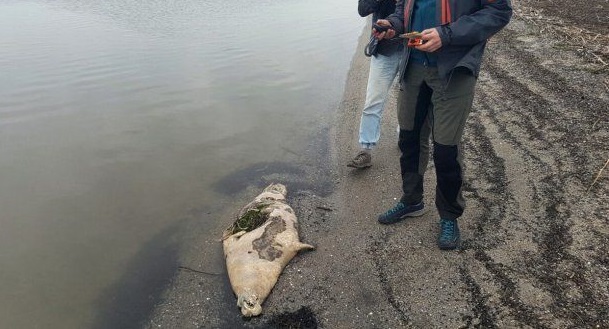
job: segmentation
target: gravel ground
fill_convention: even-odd
[[[264,315],[247,321],[241,318],[225,276],[199,273],[187,270],[180,271],[146,326],[150,328],[315,328],[609,328],[609,167],[601,171],[609,158],[609,1],[590,0],[587,7],[576,7],[572,1],[513,1],[516,13],[510,25],[490,41],[464,139],[465,159],[465,195],[468,206],[461,221],[463,244],[461,251],[444,252],[437,249],[438,215],[434,209],[424,216],[389,226],[378,226],[375,216],[392,206],[400,195],[400,186],[394,96],[383,119],[383,141],[374,154],[374,166],[366,170],[352,170],[344,165],[357,151],[356,137],[367,78],[368,61],[360,52],[354,57],[344,96],[328,135],[330,147],[325,164],[312,165],[307,175],[319,189],[299,189],[289,198],[298,215],[302,240],[317,246],[317,250],[300,254],[287,266],[264,306]],[[222,257],[220,243],[207,241],[195,248],[199,264],[213,263]],[[430,164],[425,184],[425,202],[432,206],[435,181],[434,167]]]

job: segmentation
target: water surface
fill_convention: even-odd
[[[103,305],[130,304],[144,316],[176,265],[181,241],[179,228],[188,220],[216,221],[223,205],[232,204],[245,188],[274,169],[298,177],[303,154],[320,146],[317,134],[325,128],[341,96],[346,73],[364,23],[353,0],[211,1],[109,0],[7,1],[0,4],[0,328],[91,328],[103,318],[122,315],[108,313]],[[109,289],[132,292],[133,299],[119,300]],[[139,297],[153,301],[136,306]],[[133,268],[147,270],[134,276]]]

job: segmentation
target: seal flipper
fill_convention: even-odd
[[[298,243],[300,244],[296,245],[296,251],[298,252],[302,250],[314,250],[315,248],[315,246],[308,244],[302,243]]]

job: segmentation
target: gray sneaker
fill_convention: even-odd
[[[369,150],[362,150],[351,160],[349,164],[346,165],[349,167],[355,168],[359,168],[361,169],[370,167],[372,164],[371,162],[372,158],[371,154]]]

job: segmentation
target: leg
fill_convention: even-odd
[[[465,203],[462,194],[463,172],[461,142],[464,127],[472,105],[476,78],[467,70],[457,70],[453,72],[448,85],[446,85],[436,77],[429,78],[434,92],[432,99],[433,107],[434,162],[436,167],[437,182],[436,193],[436,206],[440,215],[440,232],[438,240],[439,249],[450,250],[457,248],[460,244],[460,233],[457,219],[463,214]]]
[[[461,216],[464,210],[465,203],[461,191],[463,181],[461,140],[466,121],[470,111],[473,100],[476,79],[469,71],[456,69],[453,73],[448,86],[438,78],[430,82],[434,90],[432,100],[433,106],[434,161],[436,168],[437,181],[436,196],[436,205],[442,219],[455,219]]]
[[[379,216],[378,221],[383,224],[393,224],[407,217],[421,216],[425,211],[423,197],[423,175],[425,171],[429,152],[429,125],[428,116],[431,94],[431,90],[423,80],[424,66],[411,65],[407,70],[398,99],[398,118],[400,126],[399,146],[402,153],[400,160],[403,194],[402,198],[395,206]]]
[[[423,198],[423,178],[429,154],[429,123],[427,118],[431,102],[432,91],[423,80],[425,68],[415,64],[408,67],[398,100],[398,117],[400,128],[399,145],[401,152],[400,162],[402,179],[403,196],[401,202],[408,205],[420,203]]]
[[[396,52],[389,56],[378,55],[371,58],[370,68],[367,88],[366,99],[360,123],[359,138],[359,143],[365,148],[371,148],[378,143],[380,136],[380,123],[386,98],[396,76],[401,56],[401,52]]]

